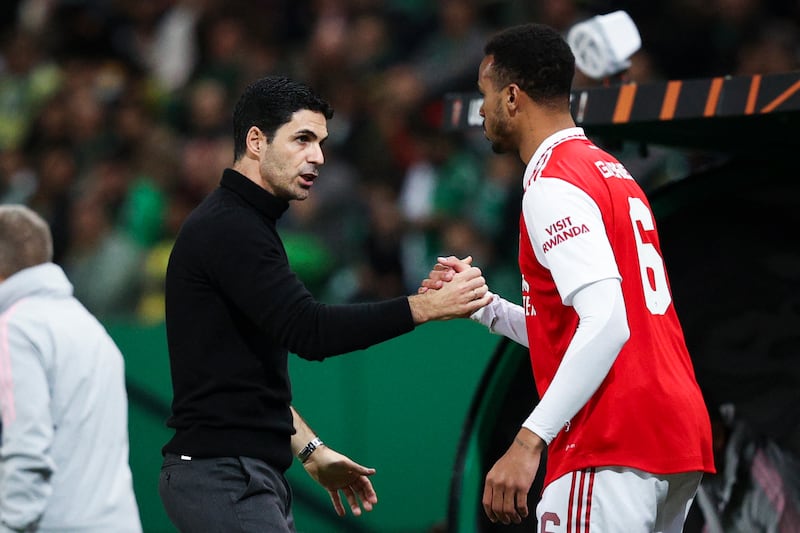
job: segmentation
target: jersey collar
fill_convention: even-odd
[[[586,139],[583,128],[579,127],[573,127],[557,131],[548,137],[540,144],[527,164],[523,180],[523,189],[526,190],[529,185],[538,178],[541,172],[548,162],[553,149],[560,144],[566,141],[576,139]]]

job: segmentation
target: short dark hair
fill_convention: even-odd
[[[485,44],[484,54],[493,56],[494,82],[501,87],[514,82],[535,101],[544,103],[552,102],[569,96],[575,71],[575,58],[568,44],[556,30],[546,25],[530,23],[511,27],[496,34]]]
[[[51,232],[48,223],[32,210],[24,205],[1,205],[0,210],[0,277],[7,278],[24,269],[52,261],[53,247]]]
[[[234,139],[234,160],[237,161],[245,152],[247,131],[253,126],[258,127],[266,136],[269,142],[273,139],[276,131],[284,124],[290,121],[293,114],[301,110],[309,110],[321,113],[328,119],[332,118],[333,110],[330,104],[324,100],[306,85],[281,76],[267,76],[252,83],[244,91],[236,104],[233,115]]]

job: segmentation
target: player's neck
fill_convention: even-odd
[[[530,115],[525,122],[525,128],[521,135],[520,150],[519,149],[520,156],[523,162],[527,163],[542,143],[550,136],[559,131],[570,128],[575,127],[575,123],[570,113],[556,112],[542,108],[538,108],[530,113]]]

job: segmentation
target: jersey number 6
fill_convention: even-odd
[[[653,244],[649,242],[644,242],[642,238],[642,231],[653,231],[655,228],[652,214],[643,201],[639,198],[629,197],[629,212],[635,237],[642,285],[647,308],[652,314],[663,315],[672,301],[667,281],[663,259]]]

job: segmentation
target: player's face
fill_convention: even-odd
[[[502,88],[498,88],[492,75],[492,56],[488,56],[483,59],[479,68],[478,88],[483,97],[483,103],[479,112],[483,119],[484,136],[490,141],[494,153],[502,153],[514,151],[515,147],[512,142],[511,127],[509,119],[504,103]]]
[[[312,184],[318,176],[318,167],[324,163],[322,145],[328,135],[326,119],[323,114],[308,110],[301,110],[294,113],[291,120],[278,128],[272,141],[267,144],[260,156],[259,167],[261,180],[265,189],[277,197],[287,200],[303,200],[308,197]]]

